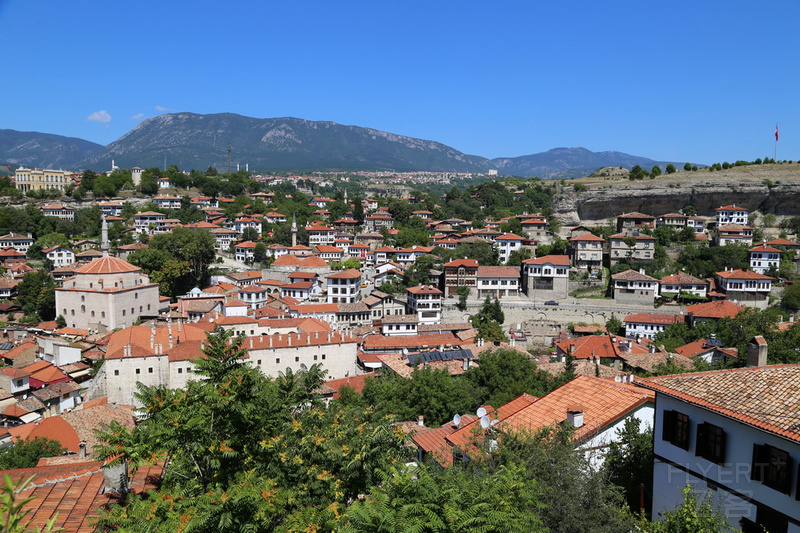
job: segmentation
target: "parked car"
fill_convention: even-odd
[[[556,300],[545,301],[544,305],[551,306],[558,306],[559,304]]]

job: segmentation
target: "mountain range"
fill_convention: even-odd
[[[0,130],[0,163],[43,168],[87,169],[104,171],[110,168],[112,160],[119,167],[160,167],[177,164],[178,168],[204,170],[211,165],[226,172],[229,148],[233,170],[247,166],[252,172],[289,171],[419,171],[485,173],[496,169],[499,174],[548,178],[581,177],[607,166],[631,167],[637,164],[647,169],[657,164],[663,167],[668,163],[618,152],[592,152],[584,148],[556,148],[546,152],[516,157],[489,159],[474,155],[467,155],[441,143],[393,134],[369,128],[293,118],[258,119],[230,113],[204,114],[184,113],[165,114],[142,121],[135,128],[107,146],[80,139],[43,133]]]

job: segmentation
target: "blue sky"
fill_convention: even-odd
[[[350,1],[232,2],[185,1],[0,0],[0,55],[4,76],[0,100],[0,128],[55,133],[108,144],[134,127],[142,119],[173,111],[204,113],[232,112],[259,118],[290,116],[356,125],[442,142],[463,152],[489,157],[526,155],[562,146],[582,146],[594,151],[614,150],[655,159],[708,163],[773,156],[775,122],[780,122],[779,159],[800,159],[800,70],[795,59],[800,51],[800,1],[575,1],[553,2]]]

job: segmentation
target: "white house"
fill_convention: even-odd
[[[42,254],[49,260],[52,262],[54,268],[60,268],[71,264],[75,262],[75,253],[71,250],[63,246],[52,246],[42,250]]]
[[[773,278],[748,270],[744,270],[740,269],[736,270],[731,269],[721,272],[717,272],[717,282],[719,287],[726,295],[726,300],[735,300],[744,305],[763,309],[769,305],[769,298],[772,286]]]
[[[524,239],[521,237],[512,233],[505,233],[495,238],[494,245],[498,251],[501,264],[502,263],[507,263],[512,253],[521,250]]]
[[[773,267],[777,270],[780,266],[780,260],[782,251],[766,244],[762,244],[749,250],[749,261],[751,270],[760,274],[765,274]]]
[[[654,446],[653,517],[665,510],[675,508],[682,499],[681,488],[689,484],[702,495],[709,495],[721,504],[724,515],[731,526],[747,532],[763,531],[762,527],[772,533],[800,533],[800,490],[798,486],[800,455],[800,431],[796,401],[800,394],[800,365],[772,365],[649,378],[637,382],[641,386],[656,392],[656,402]],[[750,344],[749,362],[757,364],[766,360],[766,344],[757,336]]]
[[[361,271],[354,269],[350,269],[332,274],[326,277],[327,283],[327,303],[354,303],[360,300]]]
[[[717,226],[729,224],[734,224],[747,225],[749,220],[749,210],[740,206],[733,204],[720,207],[715,209],[716,213],[716,224]]]
[[[628,338],[646,338],[652,340],[656,334],[663,332],[668,326],[685,322],[685,315],[645,313],[638,313],[636,314],[627,316],[623,320],[625,327],[625,336]]]
[[[422,285],[406,289],[408,306],[411,312],[417,315],[420,324],[436,324],[441,322],[442,302],[443,293],[438,289],[430,285]]]

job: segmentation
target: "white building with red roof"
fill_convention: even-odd
[[[708,282],[701,280],[682,271],[677,272],[677,273],[665,276],[660,281],[660,294],[663,296],[669,296],[673,297],[678,296],[682,293],[705,298],[708,293]]]
[[[753,228],[742,224],[735,223],[731,223],[717,226],[715,233],[716,245],[723,246],[731,244],[742,244],[752,246],[753,242]]]
[[[612,275],[612,279],[615,302],[628,305],[653,305],[654,301],[659,289],[659,281],[647,275],[642,271],[627,270],[627,271]]]
[[[360,271],[356,269],[349,269],[332,274],[326,277],[327,285],[327,303],[331,304],[336,303],[354,303],[359,301],[361,296],[360,287],[362,275]]]
[[[735,270],[731,269],[716,273],[717,277],[717,282],[720,289],[725,292],[726,299],[735,301],[749,307],[754,307],[762,309],[766,308],[769,304],[769,298],[772,287],[773,278],[750,270],[739,269]]]
[[[716,225],[719,226],[729,224],[747,225],[749,222],[749,209],[733,204],[731,205],[722,206],[715,209],[716,215]]]
[[[550,255],[526,260],[522,262],[522,277],[523,289],[529,298],[537,300],[548,300],[566,298],[568,293],[568,281],[570,260],[568,255]]]
[[[65,280],[62,287],[56,289],[56,313],[62,316],[70,327],[104,331],[132,325],[139,317],[157,316],[159,312],[158,285],[150,283],[148,276],[142,273],[141,268],[115,257],[105,256],[94,260],[76,270],[74,276]]]
[[[482,300],[486,297],[495,298],[500,298],[516,296],[520,295],[520,267],[506,266],[478,266],[477,280],[478,298]]]
[[[685,322],[685,315],[646,313],[639,313],[627,316],[623,319],[626,337],[637,339],[638,338],[646,338],[652,340],[656,334],[663,332],[669,326]]]
[[[680,504],[683,497],[681,490],[690,484],[699,497],[708,496],[721,505],[722,515],[731,527],[747,532],[800,533],[800,481],[800,427],[798,423],[797,399],[800,395],[800,365],[770,365],[656,377],[638,380],[638,386],[656,392],[654,436],[653,517]],[[755,361],[763,354],[765,360],[767,345],[757,336],[750,344]]]
[[[328,245],[333,245],[336,239],[336,231],[332,228],[318,224],[305,227],[308,234],[309,240],[309,246],[313,247],[313,246],[321,244]]]
[[[751,270],[760,274],[766,274],[772,268],[779,269],[782,250],[773,247],[764,243],[749,250],[749,261]]]
[[[507,263],[512,253],[521,250],[524,240],[524,238],[512,233],[505,233],[495,238],[494,245],[497,250],[502,263]]]
[[[411,313],[417,316],[420,324],[437,324],[441,322],[442,302],[443,293],[437,288],[430,285],[421,285],[406,289],[408,307]]]

